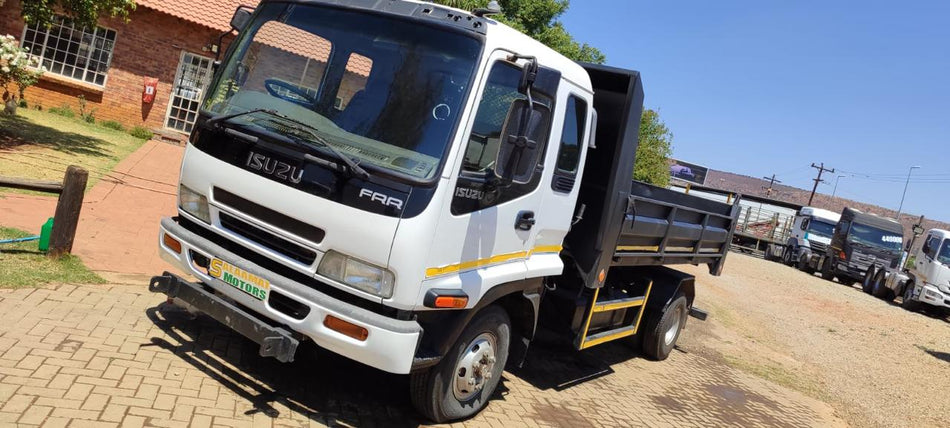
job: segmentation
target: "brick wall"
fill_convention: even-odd
[[[105,87],[97,90],[91,85],[48,76],[26,91],[26,98],[31,106],[38,104],[46,108],[68,104],[78,112],[78,95],[85,95],[88,108],[96,108],[96,118],[100,120],[116,120],[128,126],[139,125],[154,129],[163,127],[173,83],[182,51],[186,51],[199,55],[213,57],[213,53],[201,51],[203,47],[216,40],[220,32],[139,6],[126,23],[119,20],[103,20],[100,25],[117,31],[116,41]],[[19,0],[8,0],[0,10],[0,34],[10,34],[20,40],[23,34],[24,24],[20,16]],[[160,79],[154,103],[146,104],[141,102],[143,82],[146,76]]]

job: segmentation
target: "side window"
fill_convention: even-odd
[[[804,218],[801,225],[801,230],[807,230],[810,220],[809,218]]]
[[[502,129],[513,101],[527,98],[518,91],[522,73],[520,67],[504,61],[498,61],[492,66],[476,112],[466,148],[450,211],[455,215],[465,214],[500,204],[514,199],[529,193],[537,188],[540,181],[540,163],[530,183],[522,184],[514,183],[500,187],[494,177],[494,166],[502,136]],[[550,133],[550,125],[547,129],[539,131],[543,138],[538,139],[540,159],[544,159],[547,143]],[[533,100],[550,108],[554,106],[550,98],[536,91],[532,93]],[[556,93],[556,86],[552,91]]]
[[[931,258],[935,258],[936,253],[940,242],[940,238],[936,236],[929,236],[926,245],[925,251],[927,255]]]
[[[564,192],[570,192],[573,187],[579,164],[581,149],[584,139],[587,114],[587,105],[585,101],[571,94],[568,99],[565,108],[565,116],[560,145],[556,161],[555,176],[552,182],[552,188],[557,191]]]

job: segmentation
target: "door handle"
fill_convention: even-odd
[[[526,231],[531,229],[536,222],[535,215],[533,211],[520,211],[517,216],[515,224],[515,230],[521,230]]]

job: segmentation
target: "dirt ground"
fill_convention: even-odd
[[[840,417],[852,426],[947,426],[950,415],[950,317],[944,312],[913,313],[864,293],[858,288],[827,281],[780,264],[731,253],[722,276],[713,278],[702,266],[683,268],[698,277],[696,306],[710,311],[708,322],[690,322],[679,343],[691,351],[829,403]]]

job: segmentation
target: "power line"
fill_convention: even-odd
[[[818,174],[817,178],[813,179],[815,183],[809,199],[808,205],[811,205],[819,183],[824,181],[820,178],[824,172],[836,173],[834,168],[830,169],[825,169],[823,162],[819,165],[811,164],[812,168],[818,169]]]

